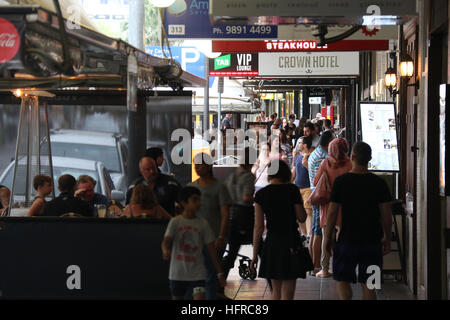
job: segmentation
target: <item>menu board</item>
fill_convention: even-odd
[[[394,103],[386,103],[360,102],[362,134],[362,141],[370,145],[372,149],[372,159],[369,164],[369,170],[373,171],[390,172],[399,172],[399,159],[395,107]]]

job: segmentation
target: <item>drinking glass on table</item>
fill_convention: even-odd
[[[98,204],[100,205],[96,205],[97,212],[97,216],[100,218],[105,218],[106,216],[106,206],[102,204]]]

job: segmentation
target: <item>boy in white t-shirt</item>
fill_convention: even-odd
[[[168,225],[162,245],[163,259],[167,260],[171,259],[169,274],[170,285],[172,296],[174,300],[183,300],[185,296],[188,292],[192,294],[194,300],[203,300],[205,297],[205,285],[206,273],[202,251],[202,248],[206,245],[218,272],[220,285],[224,287],[226,283],[222,270],[214,245],[216,239],[211,228],[206,220],[195,216],[199,210],[201,203],[201,194],[200,190],[194,187],[187,187],[180,190],[179,199],[184,209],[182,215],[172,218]]]

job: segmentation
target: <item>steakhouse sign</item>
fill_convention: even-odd
[[[0,64],[4,64],[14,58],[18,52],[20,48],[20,36],[15,26],[10,22],[4,18],[0,18]]]
[[[318,46],[317,41],[313,40],[269,40],[261,41],[257,40],[253,41],[241,41],[237,40],[217,41],[213,40],[212,43],[212,52],[219,52],[234,53],[245,52],[249,53],[270,52],[297,52],[302,51],[306,52],[337,51],[385,51],[389,50],[389,40],[344,40],[322,46]]]

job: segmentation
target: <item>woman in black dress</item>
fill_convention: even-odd
[[[253,259],[250,267],[255,270],[258,260],[258,255],[261,239],[264,229],[264,214],[267,221],[267,234],[261,254],[261,262],[259,270],[259,277],[269,279],[272,285],[272,300],[292,300],[294,296],[297,278],[305,278],[305,273],[300,270],[291,270],[290,257],[290,248],[294,248],[300,239],[298,231],[297,219],[301,223],[305,222],[307,216],[303,206],[303,203],[299,189],[294,185],[290,183],[291,179],[291,172],[287,164],[283,161],[277,160],[273,160],[269,167],[269,175],[268,179],[271,184],[256,193],[255,200],[255,219],[253,249]]]

